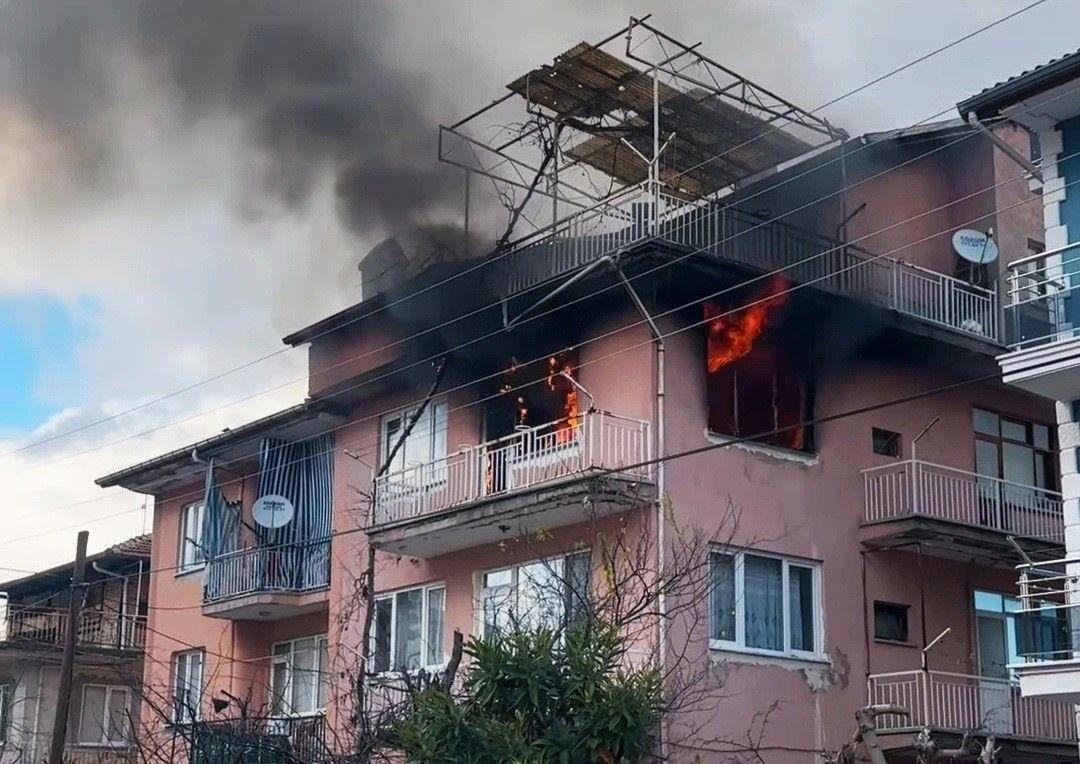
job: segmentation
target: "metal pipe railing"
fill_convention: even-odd
[[[890,731],[917,731],[923,728],[961,732],[983,729],[1005,736],[1073,744],[1078,739],[1073,706],[1069,703],[1037,697],[1022,697],[1018,683],[1011,680],[940,671],[909,670],[905,671],[871,674],[867,682],[868,703],[873,704],[895,704],[906,709],[911,716],[886,715],[878,718],[878,729]]]
[[[1034,538],[1060,544],[1064,542],[1063,501],[1059,492],[919,460],[906,460],[863,471],[864,483],[864,521],[868,523],[884,522],[911,516],[929,517],[986,529],[1010,535]]]
[[[646,461],[650,453],[649,422],[591,410],[578,416],[576,422],[565,419],[519,430],[509,435],[460,450],[445,457],[415,465],[381,476],[376,482],[376,499],[371,520],[374,527],[405,521],[486,498],[584,474],[593,469],[615,470]],[[635,467],[622,473],[646,480],[650,474],[648,467]]]
[[[130,649],[137,650],[142,648],[145,642],[146,617],[113,612],[86,607],[81,611],[75,643],[81,646],[125,650]],[[1,641],[11,643],[24,643],[42,646],[62,646],[68,622],[67,609],[43,607],[21,607],[11,605],[4,618],[4,629]]]
[[[325,588],[329,583],[330,540],[324,538],[285,544],[270,544],[243,549],[218,555],[207,562],[203,584],[203,602],[208,603],[260,592],[303,592]]]

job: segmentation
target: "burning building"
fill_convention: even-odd
[[[677,546],[694,527],[710,542],[700,561],[710,580],[674,613],[657,602],[642,654],[674,655],[700,669],[703,696],[722,691],[719,714],[685,711],[665,718],[664,744],[699,753],[746,734],[769,708],[768,761],[801,762],[847,741],[856,708],[900,701],[911,716],[881,720],[883,744],[900,761],[910,757],[918,729],[948,738],[990,723],[1013,761],[1070,756],[1076,737],[1072,708],[1048,702],[1029,709],[1007,680],[1019,627],[1009,590],[1017,556],[1058,549],[1062,507],[1052,464],[1051,407],[1035,396],[983,381],[1001,348],[997,292],[959,276],[948,241],[954,229],[990,224],[1001,238],[1038,235],[1030,219],[998,209],[995,194],[959,194],[976,177],[1005,184],[1010,165],[986,132],[951,123],[850,138],[843,131],[662,32],[645,19],[633,19],[609,38],[574,47],[513,81],[494,103],[441,130],[441,156],[470,178],[501,185],[510,223],[483,260],[443,259],[284,339],[309,353],[309,401],[194,446],[144,462],[99,481],[155,495],[156,564],[178,566],[153,588],[147,681],[205,691],[205,699],[250,691],[286,716],[340,724],[347,656],[368,653],[378,671],[438,669],[449,659],[453,632],[494,634],[528,607],[532,624],[556,621],[589,593],[604,532],[639,533],[653,553],[641,566],[659,577],[680,560]],[[253,518],[254,504],[275,485],[296,507],[296,518],[271,546],[290,551],[283,565]],[[262,443],[290,444],[306,467],[289,472]],[[357,595],[369,549],[377,571],[370,603]],[[370,679],[370,713],[395,683],[384,674]],[[962,198],[956,205],[916,218],[920,200]],[[195,650],[208,668],[177,685],[176,666],[190,667]],[[1027,135],[998,124],[995,139],[1025,147]],[[568,583],[554,597],[537,589],[544,574]],[[241,513],[226,546],[220,532],[232,506]],[[1009,193],[1032,196],[1019,173]],[[180,651],[159,632],[194,646]]]

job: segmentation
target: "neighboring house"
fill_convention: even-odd
[[[133,720],[138,717],[151,546],[149,534],[125,541],[87,558],[83,608],[76,635],[76,655],[64,761],[89,764],[135,761]],[[73,563],[69,563],[0,585],[0,591],[6,595],[0,643],[0,763],[43,763],[47,758],[56,707],[62,649],[65,638]]]
[[[1030,129],[1041,149],[1041,170],[1044,196],[1045,250],[1013,261],[1006,278],[1005,301],[1008,351],[999,358],[1005,382],[1055,401],[1064,506],[1065,555],[1052,560],[1039,556],[1020,572],[1025,609],[1034,613],[1058,612],[1071,626],[1063,641],[1031,644],[1025,652],[1026,661],[1015,668],[1025,695],[1080,702],[1080,664],[1076,651],[1080,646],[1077,577],[1080,572],[1080,341],[1077,290],[1080,285],[1080,123],[1080,51],[1046,63],[989,88],[957,105],[963,114],[973,114],[982,120],[1008,120]]]
[[[951,122],[853,138],[793,162],[787,137],[693,182],[739,187],[720,201],[664,199],[661,217],[652,191],[579,214],[552,233],[492,256],[487,266],[445,260],[285,338],[289,346],[309,348],[309,398],[305,403],[99,479],[154,497],[154,560],[145,684],[169,695],[170,720],[216,751],[214,733],[242,715],[268,738],[301,751],[345,746],[355,657],[369,638],[375,672],[442,666],[455,632],[495,634],[510,612],[530,604],[540,619],[561,614],[573,598],[545,597],[536,582],[554,571],[571,581],[594,581],[597,534],[620,527],[655,535],[663,495],[668,531],[697,527],[715,542],[683,655],[723,676],[723,699],[688,746],[708,757],[717,740],[744,740],[771,707],[764,738],[769,762],[805,762],[849,739],[856,708],[899,702],[911,716],[880,719],[889,756],[910,761],[914,735],[925,726],[946,746],[975,729],[993,731],[1010,762],[1070,760],[1078,739],[1071,705],[1019,696],[1011,671],[1031,621],[1016,617],[1015,566],[1027,555],[1059,555],[1063,550],[1054,409],[1044,398],[992,380],[1001,343],[997,260],[970,267],[950,247],[956,229],[993,227],[998,242],[1039,241],[1038,195],[1007,151],[976,127]],[[368,635],[360,584],[370,543],[377,551],[375,606]],[[994,138],[1027,155],[1027,131],[995,124]],[[737,136],[750,119],[717,109],[716,131]],[[743,287],[747,277],[823,254],[775,279]],[[611,99],[654,91],[627,85],[636,75],[624,68]],[[633,301],[605,259],[616,255],[640,303]],[[824,196],[822,208],[783,220],[783,212]],[[763,433],[767,436],[689,455],[684,452]],[[418,411],[444,360],[442,383],[427,406]],[[574,77],[572,51],[551,71]],[[643,308],[664,336],[661,355]],[[672,552],[681,534],[668,532],[664,549]],[[1051,615],[1038,625],[1053,633],[1059,625]],[[503,331],[523,311],[531,318]],[[661,121],[681,115],[665,105]]]

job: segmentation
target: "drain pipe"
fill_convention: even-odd
[[[657,487],[656,526],[658,597],[657,601],[658,621],[658,655],[662,693],[664,676],[666,669],[667,623],[665,572],[666,568],[666,463],[664,459],[666,455],[665,368],[665,349],[664,336],[655,320],[617,262],[613,261],[612,268],[650,329],[655,348],[656,366],[656,483]],[[660,727],[660,743],[662,759],[667,760],[667,740],[665,723],[662,719]]]

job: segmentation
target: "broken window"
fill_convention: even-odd
[[[798,450],[811,451],[809,428],[802,424],[810,419],[810,395],[806,376],[797,354],[787,351],[768,331],[776,312],[786,301],[786,282],[779,278],[768,281],[760,292],[750,297],[742,309],[731,310],[710,302],[704,304],[706,324],[706,381],[709,430],[717,434],[753,439],[757,442]]]
[[[900,458],[901,448],[901,437],[899,433],[882,428],[872,427],[872,449],[875,454],[896,458]]]
[[[755,348],[747,356],[707,373],[708,428],[714,433],[739,437],[755,437],[755,441],[797,450],[810,451],[809,427],[800,424],[809,420],[809,390],[803,374],[796,364],[787,362],[771,348]]]

